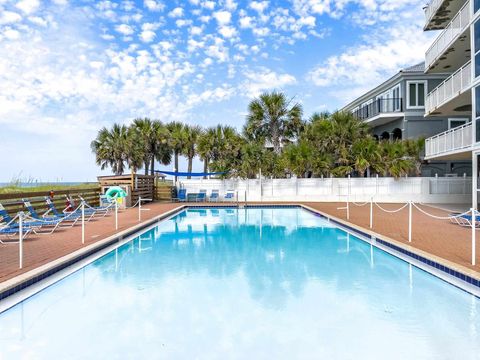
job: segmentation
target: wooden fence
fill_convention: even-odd
[[[26,211],[22,199],[28,199],[32,205],[40,215],[47,211],[47,205],[46,207],[45,197],[50,195],[48,191],[38,191],[36,192],[28,192],[14,193],[0,194],[0,202],[11,215],[15,215],[18,211]],[[78,196],[82,196],[91,206],[99,206],[99,201],[100,189],[98,185],[86,188],[73,188],[61,190],[55,190],[53,201],[58,210],[61,211],[66,207],[66,196],[73,197],[78,206],[80,203]]]

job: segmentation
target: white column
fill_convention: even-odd
[[[85,203],[83,200],[81,204],[82,223],[82,244],[86,243],[85,242]]]
[[[20,212],[19,215],[19,268],[22,269],[23,267],[23,214],[24,216],[23,212]]]
[[[409,218],[408,235],[408,241],[411,242],[412,242],[412,201],[409,201]]]

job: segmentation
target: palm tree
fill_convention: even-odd
[[[304,125],[302,119],[303,110],[301,105],[297,103],[292,104],[293,99],[287,99],[284,93],[275,92],[265,93],[250,102],[247,117],[247,124],[245,125],[244,132],[247,138],[258,141],[267,140],[273,145],[274,153],[280,154],[282,143],[288,143],[292,138],[296,138],[300,133]]]
[[[137,148],[128,150],[130,143],[128,128],[124,125],[114,124],[111,131],[104,127],[98,133],[96,139],[92,141],[91,148],[96,157],[96,163],[100,166],[102,170],[110,166],[116,175],[122,175],[125,169],[125,162],[130,163],[134,168],[137,164],[138,154],[133,150],[137,150]]]
[[[170,147],[173,153],[174,157],[174,163],[175,171],[178,172],[179,170],[179,156],[182,152],[185,138],[184,124],[177,122],[171,122],[166,125],[168,130],[170,134]],[[178,177],[176,175],[174,181],[177,182]]]
[[[190,126],[186,125],[184,128],[184,139],[182,153],[188,160],[188,172],[191,173],[192,171],[192,167],[193,159],[197,153],[197,146],[199,137],[202,133],[202,128],[199,126]],[[187,179],[191,179],[191,175],[188,175]]]
[[[290,171],[294,173],[298,178],[302,178],[307,177],[313,172],[314,150],[313,146],[309,143],[305,141],[301,141],[297,144],[291,144],[286,147],[283,152],[283,156],[286,162],[286,165]]]
[[[384,168],[384,176],[390,175],[396,178],[406,175],[415,168],[414,162],[408,155],[406,147],[404,142],[400,141],[384,141],[380,143],[381,145],[381,149],[382,161]]]
[[[354,169],[364,176],[370,177],[370,169],[372,168],[378,171],[382,171],[382,166],[380,148],[377,142],[374,138],[370,137],[362,138],[355,142],[352,147],[352,155],[354,159]]]
[[[213,128],[213,136],[212,138],[213,142],[210,149],[211,153],[209,154],[211,162],[210,166],[214,171],[235,174],[237,169],[239,169],[241,162],[241,149],[245,142],[245,141],[237,132],[233,127],[219,125],[215,128]]]
[[[422,162],[421,155],[423,152],[425,145],[425,139],[423,138],[418,138],[420,139],[412,140],[406,140],[402,141],[405,143],[407,153],[414,163],[415,169],[415,174],[418,176],[422,175],[421,174],[421,166]]]
[[[207,173],[209,169],[209,164],[214,155],[215,140],[216,132],[216,128],[210,128],[205,130],[199,135],[198,140],[197,152],[201,159],[204,163],[204,173]],[[203,178],[206,179],[206,174]]]

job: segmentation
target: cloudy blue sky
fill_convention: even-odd
[[[91,181],[100,173],[88,146],[99,129],[115,122],[128,123],[134,118],[147,116],[165,121],[175,120],[207,126],[223,123],[241,128],[249,100],[263,91],[274,89],[281,90],[303,103],[306,117],[314,111],[334,110],[395,73],[401,68],[423,60],[425,50],[435,34],[422,33],[424,0],[272,0],[268,1],[208,0],[78,1],[68,0],[0,0],[0,179],[6,182],[17,176],[45,181]]]

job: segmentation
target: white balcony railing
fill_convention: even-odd
[[[429,23],[435,13],[436,13],[440,6],[445,0],[431,0],[425,9],[425,13],[426,23],[427,25]]]
[[[464,5],[452,20],[440,34],[431,46],[426,53],[426,69],[430,68],[434,63],[448,48],[455,39],[461,34],[462,34],[469,24],[471,20],[470,0],[465,3]]]
[[[436,157],[445,154],[450,153],[471,147],[473,138],[472,123],[467,123],[467,124],[451,129],[426,139],[425,146],[425,157],[428,158]]]
[[[428,94],[427,93],[425,108],[427,115],[434,111],[440,106],[448,102],[469,89],[472,82],[471,63],[470,61],[450,76]]]

